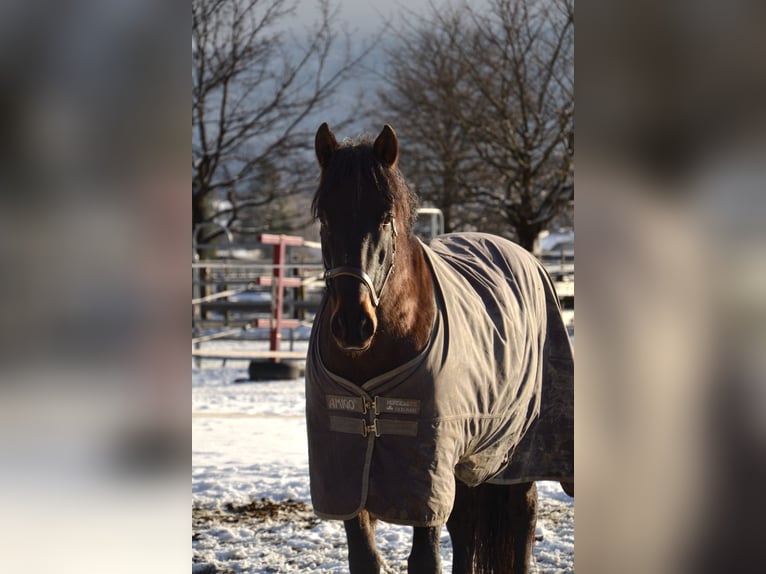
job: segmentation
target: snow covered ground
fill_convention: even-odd
[[[220,361],[206,361],[201,368],[193,368],[192,393],[193,459],[192,464],[192,573],[347,572],[345,536],[341,521],[320,521],[311,511],[304,411],[304,380],[245,383],[233,382],[247,377],[246,362],[239,367],[220,367]],[[532,572],[545,573],[573,572],[574,534],[574,504],[557,483],[538,483],[540,498],[537,541]],[[411,528],[379,523],[377,533],[378,546],[387,563],[387,572],[406,572],[406,561],[411,541]],[[445,527],[442,532],[443,572],[451,572],[451,547]]]

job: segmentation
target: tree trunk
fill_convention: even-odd
[[[538,236],[541,230],[541,226],[538,223],[533,225],[521,225],[516,228],[518,239],[518,244],[532,253],[534,247],[534,243]]]

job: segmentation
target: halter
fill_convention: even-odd
[[[398,234],[396,226],[395,218],[391,217],[391,222],[393,249],[391,253],[391,261],[380,289],[376,290],[370,276],[362,268],[347,266],[341,266],[325,270],[324,278],[328,287],[330,281],[335,278],[341,276],[349,276],[359,280],[369,289],[372,300],[373,306],[378,307],[380,300],[380,296],[393,270],[396,250],[396,238]]]

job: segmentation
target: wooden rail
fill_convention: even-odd
[[[230,360],[249,360],[268,359],[281,360],[285,359],[302,360],[306,358],[306,352],[290,351],[265,351],[245,350],[223,349],[192,349],[192,357],[199,358]]]
[[[285,275],[286,251],[287,246],[299,246],[303,244],[304,238],[284,235],[261,234],[258,239],[261,243],[273,246],[273,262],[275,266],[273,278],[269,278],[268,284],[274,286],[272,295],[273,303],[272,307],[273,319],[270,336],[270,351],[279,352],[282,335],[282,329],[288,327],[283,322],[284,289],[289,285]],[[282,358],[277,354],[272,360],[279,362]],[[293,286],[301,286],[298,279],[298,284]],[[297,320],[294,325],[297,326]]]
[[[316,308],[318,304],[304,301],[288,300],[285,295],[285,289],[302,289],[316,280],[316,270],[322,265],[293,265],[287,261],[287,248],[301,246],[305,243],[302,237],[263,233],[258,238],[259,244],[271,247],[271,265],[253,261],[198,261],[193,263],[193,269],[213,270],[222,278],[206,280],[205,285],[223,286],[223,291],[192,299],[194,323],[196,335],[192,342],[192,357],[199,358],[254,360],[267,360],[277,363],[283,360],[305,359],[305,354],[282,350],[281,346],[284,329],[297,329],[303,322],[296,317],[285,317],[287,310],[304,312],[307,306]],[[269,351],[211,348],[202,349],[200,344],[218,339],[235,338],[243,332],[255,328],[269,330]],[[259,287],[271,288],[271,294],[263,300],[231,299],[232,296],[241,296],[258,291]],[[293,269],[308,269],[312,276],[307,278],[288,276]],[[202,331],[222,327],[226,329],[223,335]],[[210,317],[211,312],[223,313],[223,321]],[[226,288],[232,284],[244,285],[238,288]],[[239,317],[229,318],[229,313],[238,313]],[[268,315],[253,317],[254,312]],[[265,270],[268,274],[254,275]],[[241,329],[230,329],[237,324]]]

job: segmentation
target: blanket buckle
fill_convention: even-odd
[[[380,431],[377,426],[378,419],[374,418],[371,425],[363,425],[363,437],[367,437],[372,431],[376,437],[380,437]]]

